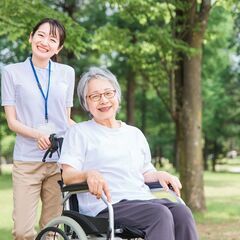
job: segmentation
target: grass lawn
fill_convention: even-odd
[[[11,235],[12,223],[12,185],[10,172],[9,165],[7,168],[3,167],[3,173],[0,177],[0,238],[3,240],[8,240],[12,239]]]
[[[240,233],[240,173],[213,173],[207,172],[204,174],[205,186],[205,191],[207,207],[207,212],[200,214],[194,214],[197,222],[197,226],[201,240],[235,240],[239,239]],[[11,219],[12,211],[12,194],[11,175],[9,165],[6,169],[5,165],[3,169],[3,174],[0,178],[0,240],[11,240],[12,218]]]
[[[240,173],[210,173],[208,172],[204,174],[205,184],[205,191],[207,207],[207,211],[202,214],[195,214],[199,232],[202,240],[235,240],[240,239]]]

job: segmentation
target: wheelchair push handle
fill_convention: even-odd
[[[63,139],[62,137],[56,137],[58,136],[54,133],[49,136],[49,139],[51,144],[50,146],[45,153],[43,157],[42,162],[46,162],[46,159],[49,154],[49,158],[52,158],[53,153],[56,152],[57,152],[59,158],[60,155]]]

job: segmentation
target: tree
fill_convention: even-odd
[[[199,1],[193,0],[186,0],[182,1],[176,1],[175,10],[176,15],[175,28],[175,34],[176,38],[181,40],[186,43],[189,47],[195,49],[195,52],[190,55],[183,52],[178,52],[177,69],[175,73],[176,85],[176,121],[177,143],[177,151],[179,162],[180,178],[184,187],[182,192],[183,196],[190,208],[197,211],[201,211],[205,210],[205,203],[203,187],[202,145],[202,109],[201,84],[202,46],[211,6],[211,0],[205,0]]]

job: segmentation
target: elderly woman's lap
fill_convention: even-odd
[[[166,240],[166,239],[171,240],[177,239],[178,240],[194,240],[198,239],[196,234],[195,225],[191,212],[188,207],[182,204],[172,202],[166,199],[154,199],[152,200],[134,200],[130,201],[124,200],[118,203],[113,205],[114,211],[114,216],[116,225],[132,227],[137,228],[145,233],[145,239],[157,240],[161,239]],[[98,215],[100,216],[107,216],[107,210],[105,210]]]

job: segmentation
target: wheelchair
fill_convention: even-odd
[[[58,240],[65,239],[63,240],[77,239],[81,240],[94,239],[92,240],[109,239],[144,239],[144,233],[137,229],[131,227],[125,226],[115,226],[114,221],[114,212],[111,203],[109,203],[104,194],[100,200],[104,201],[108,210],[109,214],[109,218],[93,217],[87,216],[79,213],[79,210],[77,196],[76,194],[84,193],[88,191],[88,187],[87,183],[74,184],[63,186],[63,181],[59,182],[63,196],[63,210],[62,215],[51,220],[37,235],[36,240]],[[175,194],[171,186],[169,186],[170,190],[167,192],[169,200],[175,201],[181,204],[185,204],[183,200]],[[153,183],[147,183],[152,192],[165,192],[159,182],[155,182]],[[48,153],[52,154],[52,152],[57,151],[59,145],[61,149],[62,138],[60,141],[52,136],[51,141],[55,147],[52,147]],[[45,155],[44,161],[46,157]]]

